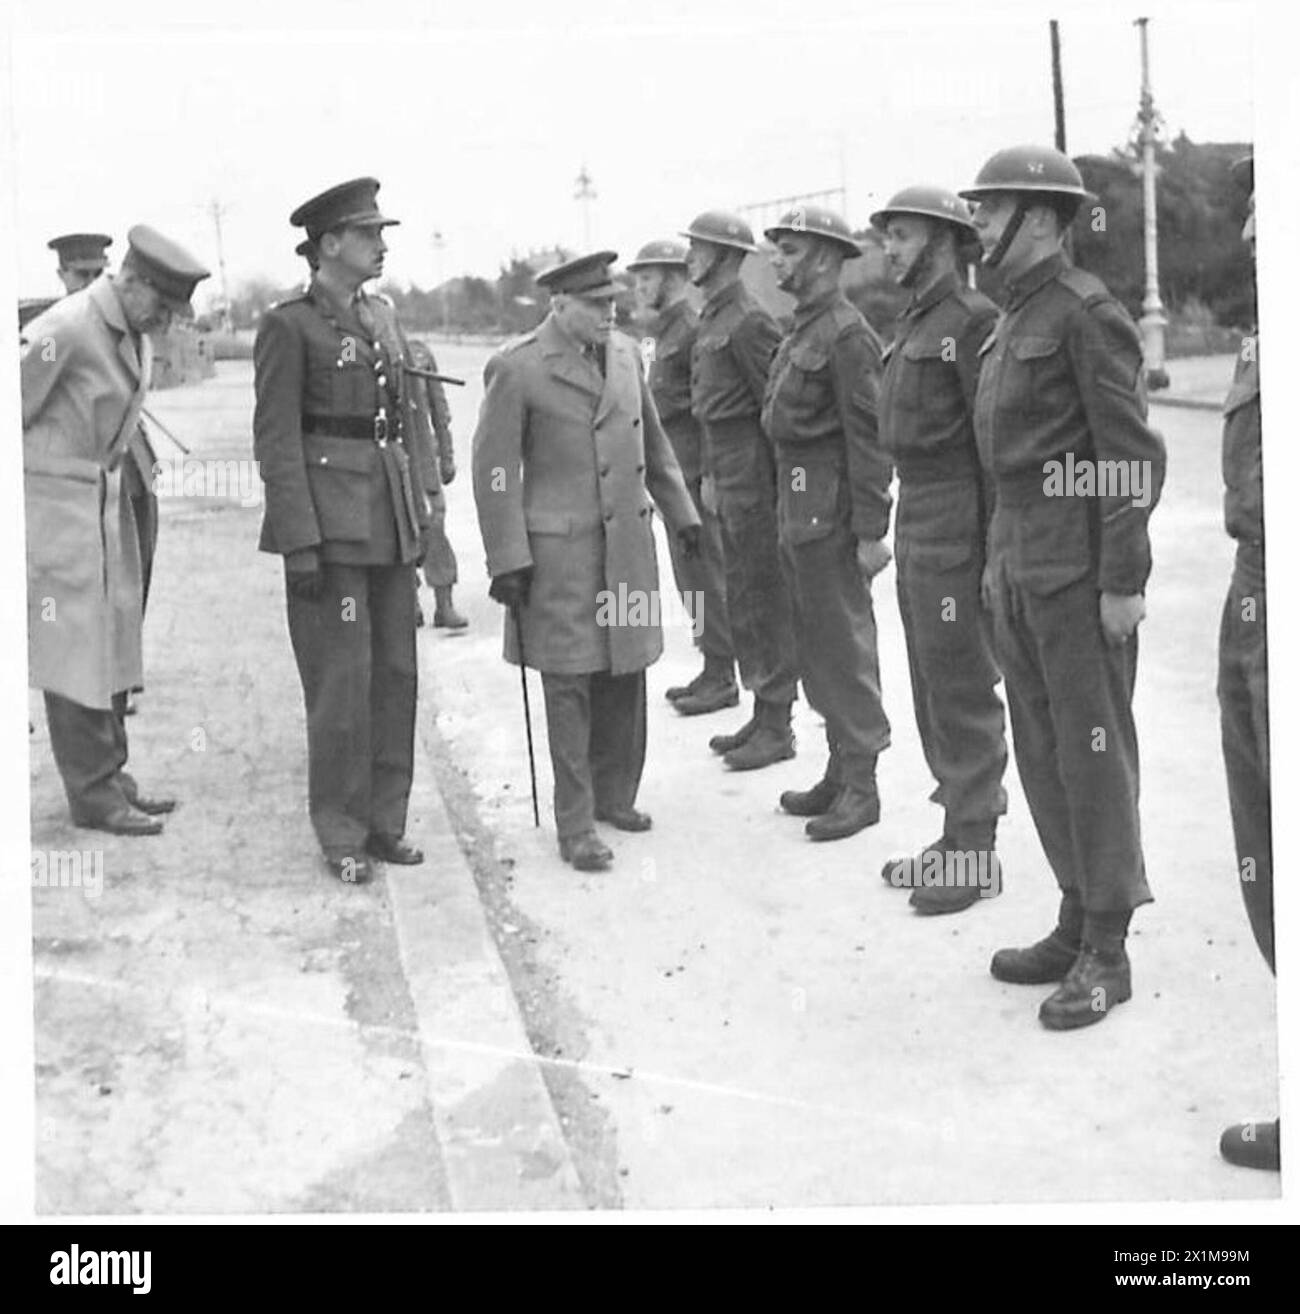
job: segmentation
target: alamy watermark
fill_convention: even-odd
[[[659,590],[629,589],[627,582],[620,582],[617,592],[605,588],[596,595],[597,605],[596,622],[599,627],[651,627],[684,625],[697,638],[702,634],[704,623],[704,594],[700,591],[679,595],[675,591],[665,594]]]
[[[260,505],[262,498],[262,484],[258,461],[245,459],[212,459],[178,455],[172,458],[155,460],[152,469],[152,490],[158,498],[194,497],[237,501],[243,507]]]
[[[890,872],[890,883],[896,888],[950,888],[965,889],[978,888],[981,897],[996,897],[1001,891],[1001,868],[996,852],[987,849],[971,850],[948,850],[926,849],[922,855],[900,859],[894,863]]]
[[[1064,460],[1052,460],[1044,463],[1043,495],[1050,497],[1110,497],[1129,498],[1135,506],[1146,508],[1150,504],[1153,490],[1153,475],[1150,460],[1110,460],[1094,461],[1088,458],[1076,459],[1073,453],[1067,453]]]
[[[99,898],[103,888],[103,850],[37,850],[32,851],[31,867],[33,888],[46,889],[81,889],[87,898]]]

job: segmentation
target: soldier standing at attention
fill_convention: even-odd
[[[127,691],[141,682],[142,587],[139,549],[129,501],[124,495],[122,470],[149,384],[152,360],[150,332],[164,331],[174,315],[187,313],[194,289],[209,273],[182,248],[148,227],[138,224],[128,233],[129,249],[117,276],[98,279],[61,300],[26,326],[21,361],[23,444],[27,536],[29,673],[31,686],[44,691],[51,746],[75,824],[127,836],[157,835],[163,828],[157,817],[174,810],[175,799],[145,797],[127,770],[128,742],[123,718]]]
[[[1039,1009],[1040,1022],[1051,1030],[1095,1024],[1132,995],[1125,940],[1133,908],[1150,901],[1141,845],[1138,804],[1138,749],[1132,707],[1143,592],[1152,565],[1147,523],[1163,484],[1166,457],[1161,439],[1147,426],[1140,339],[1131,319],[1098,278],[1073,267],[1062,247],[1066,232],[1087,192],[1072,161],[1056,150],[1028,145],[995,153],[963,196],[975,201],[974,220],[988,263],[1007,278],[1004,310],[983,352],[974,423],[982,464],[992,478],[995,501],[983,587],[994,612],[996,650],[1005,675],[1019,773],[1035,825],[1062,894],[1057,926],[1029,948],[1002,949],[994,955],[990,970],[998,980],[1027,984],[1060,983]]]
[[[421,564],[425,577],[435,596],[434,626],[456,630],[467,628],[468,622],[455,608],[452,590],[458,578],[458,562],[446,532],[446,487],[457,476],[451,427],[451,414],[443,384],[437,379],[414,376],[411,381],[413,394],[423,389],[425,396],[424,410],[432,421],[427,436],[433,444],[425,462],[427,483],[425,491],[430,507],[426,554]],[[412,364],[422,370],[437,374],[437,362],[431,350],[422,341],[411,341]],[[418,624],[424,623],[417,604]]]
[[[613,330],[615,286],[609,273],[616,254],[606,250],[579,257],[536,276],[553,297],[549,315],[537,329],[506,345],[485,367],[485,394],[473,445],[474,490],[493,598],[505,605],[505,660],[541,671],[553,771],[556,827],[562,858],[580,870],[604,870],[614,855],[593,830],[596,819],[634,833],[650,828],[651,818],[635,808],[646,749],[645,668],[662,654],[657,566],[649,498],[655,502],[688,558],[699,550],[700,522],[646,384],[636,343]]]
[[[1258,336],[1244,338],[1226,403],[1222,455],[1226,530],[1237,542],[1235,569],[1224,607],[1220,633],[1218,690],[1223,750],[1241,890],[1254,938],[1271,972],[1275,972],[1267,674],[1267,643],[1263,508],[1262,444]],[[1224,1158],[1235,1165],[1280,1171],[1280,1120],[1235,1124],[1224,1131],[1219,1145]],[[1241,237],[1255,255],[1254,160],[1249,156],[1235,163],[1232,176],[1251,198]]]
[[[809,704],[824,717],[829,756],[823,778],[809,790],[782,793],[779,804],[788,813],[809,817],[804,830],[814,841],[845,838],[879,821],[880,811],[875,772],[877,756],[890,743],[890,727],[881,702],[876,629],[869,582],[888,562],[891,554],[883,541],[889,518],[891,469],[877,432],[877,395],[882,353],[877,335],[840,289],[842,262],[862,254],[842,217],[822,207],[801,205],[764,233],[777,246],[773,259],[780,288],[796,298],[794,328],[781,344],[768,380],[761,425],[775,446],[777,515],[782,565],[793,604],[800,668]]]
[[[155,453],[141,423],[137,425],[128,442],[127,453],[122,465],[123,490],[132,508],[141,566],[142,588],[142,617],[147,608],[159,527],[158,500],[153,488]],[[68,294],[81,290],[99,277],[107,267],[106,249],[113,241],[107,234],[65,234],[50,240],[48,245],[59,257],[57,273]],[[133,715],[136,710],[128,694],[121,702],[122,715]]]
[[[296,209],[289,223],[305,228],[318,266],[307,290],[265,313],[255,343],[254,445],[267,493],[260,549],[284,556],[289,631],[307,705],[309,812],[328,867],[345,882],[366,882],[373,874],[370,858],[405,864],[420,863],[424,855],[403,839],[412,777],[417,680],[414,567],[428,520],[421,443],[408,443],[406,345],[390,305],[361,291],[363,283],[381,275],[386,248],[381,229],[393,223],[376,206],[377,180],[363,177],[330,189]]]
[[[697,644],[703,656],[704,669],[686,685],[668,688],[667,697],[681,714],[689,716],[710,713],[739,704],[727,610],[721,534],[716,513],[706,505],[701,492],[703,473],[700,425],[691,413],[691,357],[699,319],[687,299],[686,247],[668,239],[647,243],[626,269],[635,275],[637,295],[643,308],[658,315],[652,327],[649,385],[660,419],[672,445],[702,525],[701,550],[696,558],[685,559],[674,535],[668,538],[676,583],[698,631]],[[703,608],[700,616],[690,609]]]
[[[900,485],[895,537],[898,603],[905,634],[917,727],[926,761],[938,786],[931,798],[945,809],[942,835],[911,859],[892,859],[881,871],[886,882],[913,885],[909,903],[921,914],[955,913],[972,905],[982,893],[977,882],[922,885],[918,879],[929,853],[945,862],[954,851],[993,864],[997,821],[1007,808],[1002,779],[1007,759],[1004,710],[995,688],[1000,676],[994,655],[990,616],[979,599],[989,508],[972,424],[981,348],[998,313],[990,299],[966,286],[964,247],[977,239],[966,202],[941,188],[921,185],[904,188],[870,219],[884,237],[884,249],[898,284],[913,294],[887,354],[880,404],[880,436],[898,471]]]
[[[742,683],[755,695],[752,717],[735,733],[712,737],[710,747],[734,770],[758,769],[795,756],[790,714],[799,676],[791,598],[781,570],[777,535],[775,467],[771,443],[761,428],[760,417],[770,366],[782,336],[775,320],[754,299],[740,279],[745,255],[758,251],[745,220],[719,210],[700,214],[682,236],[688,237],[687,274],[705,298],[692,359],[692,411],[704,432],[704,470],[714,489],[722,533],[728,617]]]

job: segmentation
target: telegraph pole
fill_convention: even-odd
[[[584,162],[577,177],[574,197],[582,203],[583,211],[584,243],[584,252],[591,249],[591,203],[597,196],[592,179]]]
[[[210,213],[214,223],[223,302],[222,309],[222,326],[228,332],[232,330],[231,303],[228,287],[221,226],[222,217],[228,207],[223,207],[218,199],[213,198],[210,204]]]
[[[1148,387],[1155,389],[1168,387],[1169,381],[1165,366],[1165,328],[1167,323],[1158,289],[1158,246],[1155,155],[1156,114],[1150,82],[1147,18],[1143,17],[1134,21],[1139,30],[1141,58],[1141,92],[1139,113],[1142,167],[1144,216],[1145,290],[1142,315],[1139,324],[1143,338]]]
[[[1055,147],[1060,152],[1067,153],[1063,84],[1062,76],[1059,25],[1058,20],[1049,20],[1054,113]]]

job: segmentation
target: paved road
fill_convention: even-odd
[[[650,759],[641,800],[657,821],[647,836],[612,835],[614,871],[583,877],[559,861],[550,825],[541,689],[532,677],[544,827],[532,828],[516,671],[500,662],[500,611],[487,596],[467,476],[451,488],[451,531],[463,565],[458,601],[473,623],[468,634],[422,633],[421,750],[411,828],[432,862],[360,892],[333,886],[315,861],[305,814],[302,715],[276,563],[254,552],[258,511],[217,496],[168,500],[146,641],[150,691],[131,732],[142,781],[172,784],[186,799],[162,841],[103,840],[103,891],[36,890],[39,1207],[56,1212],[767,1205],[1000,1200],[1186,1199],[1275,1195],[1278,1179],[1230,1170],[1215,1153],[1222,1123],[1277,1107],[1272,983],[1254,951],[1235,889],[1214,699],[1214,634],[1231,551],[1219,528],[1217,422],[1208,412],[1158,410],[1172,456],[1143,642],[1139,705],[1148,860],[1157,901],[1135,920],[1135,998],[1100,1027],[1068,1036],[1044,1033],[1033,1016],[1042,991],[1002,987],[986,974],[992,949],[1038,935],[1056,904],[1016,781],[1003,837],[1006,894],[956,919],[919,920],[875,875],[882,858],[930,837],[937,823],[914,733],[891,570],[876,584],[885,696],[896,739],[881,767],[886,816],[876,829],[839,844],[812,846],[774,806],[777,792],[820,773],[820,726],[799,707],[799,758],[763,773],[729,775],[704,744],[734,713],[686,721],[666,706],[661,690],[695,669],[688,633],[671,629],[665,659],[651,671]],[[207,458],[249,456],[250,368],[229,363],[212,383],[157,396],[154,409]],[[67,827],[39,716],[33,751],[33,846],[43,850],[92,846],[94,836]],[[439,364],[474,381],[451,395],[463,469],[480,393],[481,348],[444,348]]]

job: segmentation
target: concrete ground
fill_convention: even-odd
[[[656,819],[648,835],[608,834],[618,860],[610,873],[579,875],[555,851],[540,683],[530,676],[543,826],[533,829],[517,670],[500,661],[501,610],[489,600],[466,471],[484,350],[447,346],[439,365],[472,381],[451,395],[463,472],[449,497],[468,633],[421,632],[420,753],[410,832],[431,857],[366,889],[342,889],[318,865],[306,816],[302,714],[276,562],[255,552],[258,511],[212,497],[168,500],[146,635],[148,692],[130,730],[138,776],[185,799],[161,840],[126,841],[70,829],[39,715],[32,749],[34,849],[103,849],[103,891],[35,890],[39,1207],[49,1212],[425,1210],[483,1208],[753,1206],[990,1201],[1192,1200],[1276,1196],[1280,1179],[1231,1169],[1216,1154],[1223,1124],[1277,1109],[1273,984],[1253,945],[1236,888],[1214,698],[1215,636],[1232,550],[1221,529],[1216,417],[1157,406],[1171,459],[1165,499],[1153,522],[1156,561],[1143,636],[1137,714],[1143,754],[1143,816],[1154,903],[1134,918],[1134,998],[1100,1026],[1069,1035],[1044,1032],[1034,1014],[1045,989],[1002,986],[986,973],[992,950],[1038,937],[1052,922],[1056,899],[1015,777],[1000,843],[1007,891],[956,918],[918,919],[876,873],[883,859],[931,837],[938,821],[913,725],[892,568],[875,583],[882,676],[896,741],[881,763],[882,823],[840,844],[812,845],[774,803],[780,790],[817,779],[823,763],[820,725],[801,703],[797,760],[758,773],[728,774],[705,743],[743,718],[738,712],[685,720],[661,696],[697,667],[688,631],[669,629],[665,658],[650,671],[650,754],[640,802]],[[152,408],[202,456],[249,455],[250,367],[230,362],[213,382],[155,397]]]

